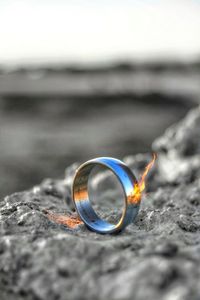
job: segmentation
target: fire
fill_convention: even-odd
[[[153,166],[157,156],[155,155],[157,154],[153,153],[153,157],[149,164],[146,166],[144,171],[142,175],[140,180],[139,181],[139,185],[141,192],[143,192],[145,188],[145,180],[147,175]]]
[[[57,214],[46,210],[45,212],[50,221],[52,221],[58,224],[63,225],[64,225],[70,228],[74,228],[79,225],[84,223],[76,216],[72,215],[70,216]]]
[[[129,197],[128,201],[131,203],[136,204],[141,201],[142,192],[144,191],[145,187],[145,180],[147,175],[153,166],[156,159],[156,154],[154,153],[152,159],[145,168],[145,169],[138,182],[135,182],[133,191]],[[74,215],[69,216],[67,215],[62,215],[51,212],[50,211],[45,209],[44,212],[50,220],[58,224],[63,225],[64,225],[70,228],[74,228],[83,223],[79,217]],[[83,196],[81,193],[80,198],[81,200]]]
[[[153,166],[157,156],[155,155],[157,154],[153,153],[153,157],[152,159],[145,168],[145,169],[138,182],[135,182],[133,194],[131,194],[130,199],[129,199],[131,203],[136,203],[140,202],[142,194],[145,188],[145,180],[147,175]]]

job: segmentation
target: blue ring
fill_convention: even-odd
[[[78,215],[88,228],[96,232],[101,233],[116,233],[120,231],[135,220],[139,209],[141,197],[135,201],[133,196],[134,192],[135,185],[138,184],[136,179],[134,175],[130,169],[120,160],[108,157],[100,157],[88,161],[80,166],[77,170],[73,181],[72,190],[73,199]],[[117,224],[112,224],[106,221],[101,219],[95,212],[89,200],[88,189],[87,187],[88,185],[89,174],[96,165],[102,165],[109,169],[113,172],[120,182],[123,188],[124,194],[124,207],[123,212],[121,218]]]

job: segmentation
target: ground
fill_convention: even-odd
[[[200,291],[199,281],[200,277],[200,177],[199,169],[200,163],[200,107],[190,112],[182,121],[168,129],[164,134],[153,143],[152,148],[158,155],[158,159],[148,179],[147,194],[143,197],[139,213],[136,222],[117,235],[102,235],[89,231],[84,224],[78,221],[71,200],[70,186],[77,164],[67,167],[65,179],[61,180],[47,180],[29,190],[6,197],[0,204],[0,282],[1,300],[8,299],[22,299],[26,300],[39,299],[110,299],[195,300],[199,299]],[[97,201],[95,205],[98,210],[98,204],[117,203],[116,196],[116,191],[108,187],[111,180],[110,175],[106,173],[95,181],[100,191],[99,196],[101,201]],[[137,177],[150,159],[150,153],[126,156],[123,160],[128,164]],[[117,216],[117,210],[113,207],[109,207],[110,210],[101,211],[102,217],[108,218]],[[77,222],[69,222],[71,218]]]

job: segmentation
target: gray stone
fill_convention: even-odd
[[[170,128],[166,133],[153,144],[153,149],[158,153],[158,160],[148,179],[147,189],[148,193],[144,196],[136,222],[117,235],[101,235],[90,231],[81,223],[71,228],[67,222],[68,218],[72,215],[76,218],[71,200],[70,187],[77,164],[67,169],[65,180],[45,180],[38,186],[28,191],[14,194],[5,198],[0,204],[0,299],[50,300],[81,299],[129,299],[144,300],[148,299],[157,300],[198,300],[200,293],[200,181],[199,177],[200,155],[200,109],[196,108],[184,120]],[[101,188],[100,203],[113,203],[117,196],[115,191],[107,188],[112,179],[106,171],[100,177],[96,176],[92,183],[93,187]],[[124,159],[138,177],[145,165],[151,158],[150,154],[142,154],[134,156],[129,156]],[[102,217],[118,217],[118,210],[114,207],[109,205],[109,212],[102,210]],[[98,208],[97,202],[94,208]]]
[[[153,144],[154,151],[159,153],[158,162],[158,172],[163,181],[165,181],[178,184],[191,182],[195,178],[199,178],[200,174],[200,106],[191,111],[183,120],[167,129],[165,133],[162,137],[157,139]]]

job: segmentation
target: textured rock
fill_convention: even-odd
[[[185,183],[192,182],[196,178],[200,178],[200,106],[190,112],[181,122],[172,126],[167,130],[163,136],[155,141],[153,145],[153,149],[157,152],[159,152],[158,167],[159,173],[163,180],[173,183]]]
[[[76,214],[71,203],[70,187],[77,164],[67,169],[65,181],[46,180],[40,185],[29,191],[14,194],[5,198],[0,204],[0,299],[42,299],[111,299],[194,300],[199,299],[200,289],[199,283],[200,273],[200,179],[199,175],[200,157],[200,109],[196,108],[183,121],[167,130],[163,137],[154,142],[153,148],[158,154],[157,163],[148,180],[148,194],[144,196],[136,222],[118,235],[101,235],[91,232],[80,222],[70,227],[68,220],[71,215],[76,219]],[[96,176],[92,182],[93,187],[99,188],[101,192],[99,201],[95,205],[98,210],[98,203],[118,203],[117,194],[112,190],[106,190],[112,182],[110,174],[106,171],[101,177]],[[150,154],[144,155],[130,156],[124,159],[138,176],[150,158]],[[110,216],[117,217],[118,212],[115,206],[110,206]],[[110,217],[106,210],[101,212],[104,217]],[[57,217],[52,218],[52,214]]]

